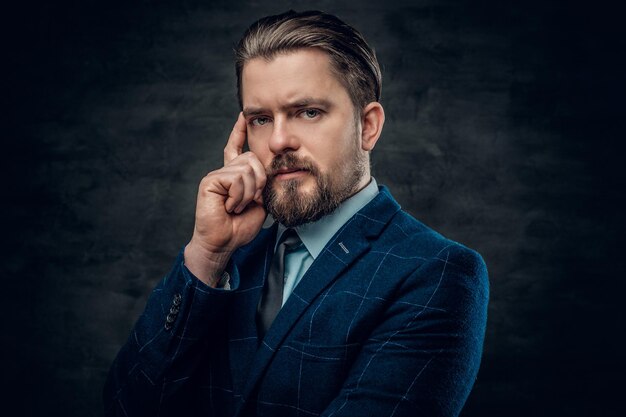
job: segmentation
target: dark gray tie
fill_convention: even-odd
[[[287,229],[282,235],[278,246],[274,254],[268,275],[257,310],[257,326],[260,340],[262,340],[266,332],[269,328],[281,307],[282,303],[284,282],[284,271],[285,257],[287,253],[294,250],[302,243],[294,229]]]

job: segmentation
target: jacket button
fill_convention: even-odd
[[[171,330],[176,319],[177,315],[179,312],[180,306],[182,302],[182,298],[181,294],[175,294],[172,301],[172,305],[169,310],[169,314],[166,317],[164,326],[165,330]]]
[[[176,315],[169,314],[166,316],[166,320],[164,326],[165,330],[170,330],[173,326],[173,324],[176,318]]]

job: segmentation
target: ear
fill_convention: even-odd
[[[371,151],[374,147],[381,134],[385,119],[384,109],[379,102],[372,102],[364,107],[362,114],[361,143],[362,150]]]

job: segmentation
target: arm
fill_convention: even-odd
[[[458,415],[472,387],[479,367],[485,329],[488,292],[487,270],[479,254],[459,246],[453,246],[421,266],[404,283],[397,298],[363,346],[338,396],[322,414],[327,417],[367,415],[444,417]]]
[[[230,297],[229,291],[217,289],[222,273],[226,270],[232,254],[236,249],[251,241],[258,233],[265,218],[265,212],[262,206],[261,191],[266,182],[265,171],[255,154],[241,152],[246,139],[246,121],[240,113],[224,152],[224,166],[204,177],[199,185],[193,236],[171,271],[153,291],[145,309],[112,366],[104,391],[104,400],[107,415],[133,416],[184,415],[184,406],[194,403],[184,397],[192,391],[184,388],[190,379],[210,336],[212,341],[225,340],[220,335],[224,332]],[[237,271],[232,264],[229,270],[232,290],[240,283]]]
[[[191,275],[185,266],[182,253],[177,258],[171,271],[157,286],[150,295],[145,310],[136,323],[127,341],[118,354],[110,370],[104,389],[105,415],[110,416],[141,416],[168,415],[167,410],[175,410],[175,415],[194,403],[187,397],[191,392],[186,385],[200,359],[200,353],[205,350],[209,331],[213,340],[220,340],[224,329],[231,291],[212,288]],[[234,266],[229,268],[232,289],[236,290],[239,284],[238,272]]]

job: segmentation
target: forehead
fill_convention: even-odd
[[[278,105],[304,97],[318,97],[342,104],[349,99],[348,93],[332,69],[332,65],[328,53],[315,48],[308,48],[279,54],[269,60],[260,57],[250,60],[244,64],[241,81],[242,99],[244,108],[248,106],[267,106]]]

